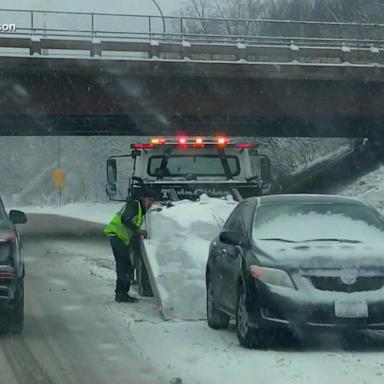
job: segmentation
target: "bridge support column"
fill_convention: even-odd
[[[372,46],[370,49],[370,60],[375,63],[379,64],[383,64],[384,62],[384,57],[383,52],[381,52],[379,48]]]
[[[30,54],[31,56],[35,54],[36,53],[39,55],[41,55],[41,42],[40,38],[33,36],[32,35],[30,42]]]
[[[351,48],[347,46],[347,45],[343,43],[341,49],[341,61],[344,63],[350,63],[352,62],[351,57]]]
[[[237,60],[245,60],[245,62],[248,58],[247,48],[246,44],[239,42],[237,44],[237,55],[236,53]]]
[[[181,53],[181,57],[184,59],[190,59],[191,57],[191,43],[187,41],[183,40],[182,43]]]
[[[90,53],[91,57],[98,56],[102,56],[102,44],[101,40],[97,39],[93,38],[95,39],[92,39]]]
[[[290,50],[290,52],[289,53],[291,61],[294,62],[299,62],[300,50],[299,46],[297,46],[292,40],[289,48]]]
[[[151,40],[150,42],[149,53],[149,57],[152,58],[160,58],[160,43],[156,40]]]

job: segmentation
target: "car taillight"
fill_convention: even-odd
[[[14,273],[10,272],[1,272],[0,270],[0,280],[5,279],[11,279],[15,277],[16,275]]]
[[[13,230],[0,230],[0,244],[3,243],[9,243],[14,244],[16,241],[16,236]]]

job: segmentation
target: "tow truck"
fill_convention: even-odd
[[[190,137],[180,135],[176,137],[154,137],[143,143],[135,143],[131,145],[131,153],[110,156],[107,161],[107,181],[106,192],[111,200],[124,202],[128,199],[139,199],[144,188],[151,191],[155,197],[156,203],[151,213],[146,215],[145,225],[150,238],[141,242],[134,258],[139,294],[143,296],[155,296],[163,318],[195,319],[205,318],[204,299],[201,303],[201,297],[205,297],[204,267],[208,252],[209,241],[216,236],[222,223],[232,210],[237,202],[247,197],[268,194],[271,190],[271,182],[270,159],[259,151],[256,145],[224,136],[212,137]],[[191,204],[195,204],[191,211],[200,212],[196,222],[191,218],[191,225],[182,227],[172,220],[176,213],[184,209],[186,200]],[[188,271],[187,276],[193,276],[182,280],[178,274],[180,270]],[[183,246],[175,244],[175,236],[185,240]],[[194,245],[188,248],[186,244],[189,239],[194,239]],[[197,252],[196,248],[205,250]]]
[[[136,143],[131,145],[132,153],[124,155],[115,155],[110,157],[107,162],[107,193],[110,199],[116,201],[124,201],[128,198],[140,198],[140,191],[144,188],[151,189],[158,201],[168,201],[185,199],[196,200],[203,194],[213,197],[221,197],[231,194],[236,201],[247,197],[266,194],[271,190],[271,182],[270,161],[267,156],[259,153],[255,144],[238,142],[223,136],[212,138],[178,136],[174,138],[152,138],[146,143]],[[125,168],[132,164],[132,174],[128,181],[128,188],[126,196],[117,197],[117,182],[118,164]],[[128,161],[125,165],[122,160]]]

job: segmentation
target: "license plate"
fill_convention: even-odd
[[[335,316],[339,318],[368,318],[368,306],[366,301],[362,300],[339,300],[335,302]]]

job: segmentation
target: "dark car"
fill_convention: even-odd
[[[220,235],[211,243],[206,273],[207,295],[207,316],[209,326],[215,329],[226,328],[231,318],[235,318],[238,338],[244,347],[267,346],[276,330],[283,328],[292,331],[301,336],[326,329],[342,330],[367,329],[384,330],[384,220],[377,211],[359,200],[344,197],[323,195],[274,195],[247,199],[238,204],[227,220]]]
[[[6,333],[11,332],[17,334],[22,333],[24,322],[24,281],[25,271],[22,242],[19,234],[16,228],[16,224],[26,223],[27,219],[24,213],[19,211],[13,210],[7,215],[2,202],[0,198],[0,333]]]

